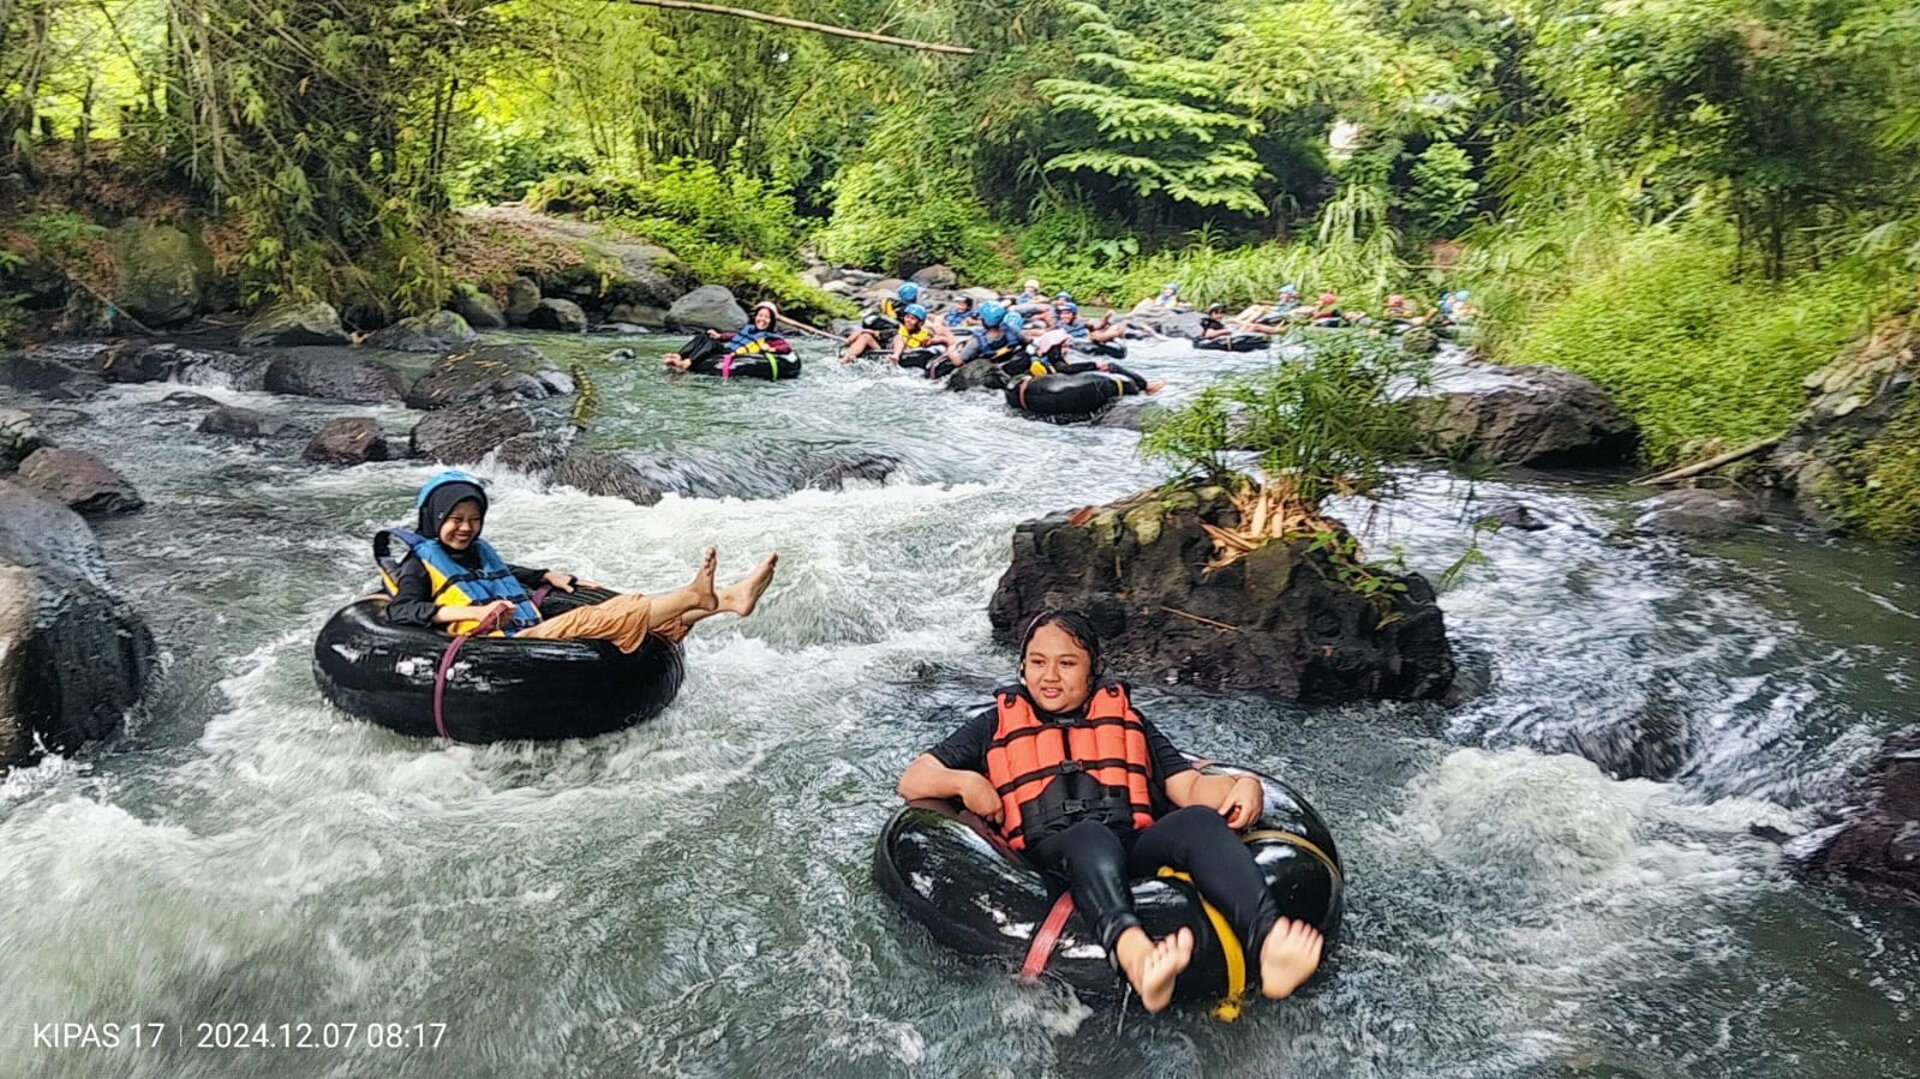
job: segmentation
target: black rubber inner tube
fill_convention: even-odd
[[[1124,359],[1129,353],[1126,345],[1113,341],[1093,341],[1089,339],[1075,340],[1070,347],[1075,351],[1115,359]]]
[[[1120,383],[1113,375],[1097,372],[1083,372],[1074,374],[1051,374],[1020,380],[1006,390],[1006,402],[1017,411],[1054,420],[1091,418],[1123,394]]]
[[[918,348],[903,349],[898,365],[904,368],[924,369],[944,355],[947,350],[938,346],[926,346]]]
[[[1226,337],[1218,337],[1193,340],[1193,345],[1195,349],[1239,352],[1249,352],[1264,349],[1271,343],[1271,338],[1267,335],[1255,333],[1239,333]]]
[[[651,636],[631,655],[604,641],[558,641],[476,636],[463,644],[449,673],[442,707],[449,734],[459,742],[483,743],[521,739],[554,740],[593,736],[629,727],[659,714],[674,698],[684,676],[681,649],[660,636]],[[385,621],[385,596],[357,600],[335,613],[322,628],[314,646],[313,675],[324,697],[344,712],[407,735],[434,737],[433,690],[440,661],[454,638],[438,630],[395,626]],[[553,591],[540,608],[547,618],[613,596],[611,591],[581,588],[570,594]]]
[[[1060,889],[1006,846],[994,827],[948,801],[919,801],[898,809],[882,831],[873,857],[876,884],[940,943],[965,955],[1019,967]],[[1245,836],[1282,916],[1316,925],[1332,949],[1344,912],[1344,875],[1333,837],[1314,809],[1293,789],[1279,780],[1243,769],[1214,765],[1204,769],[1210,774],[1247,772],[1261,781],[1265,792],[1262,816]],[[1135,908],[1150,936],[1161,938],[1184,926],[1195,932],[1196,946],[1192,963],[1175,984],[1176,1000],[1218,999],[1227,992],[1228,963],[1219,934],[1190,882],[1152,878],[1132,885]],[[1092,930],[1077,911],[1068,920],[1045,967],[1045,976],[1065,981],[1082,995],[1114,999],[1126,992]],[[1257,968],[1245,973],[1249,997],[1258,991]]]

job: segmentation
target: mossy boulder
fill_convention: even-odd
[[[1438,698],[1452,685],[1455,663],[1432,587],[1420,576],[1370,568],[1362,579],[1304,538],[1269,543],[1217,570],[1206,569],[1217,549],[1204,527],[1237,528],[1240,516],[1224,488],[1202,486],[1145,492],[1114,503],[1022,522],[1012,538],[1012,560],[991,601],[989,616],[997,638],[1012,643],[1031,616],[1048,607],[1078,607],[1094,620],[1117,674],[1225,689],[1251,690],[1285,698],[1329,701]]]
[[[187,321],[201,312],[215,270],[211,249],[194,233],[173,225],[132,218],[114,230],[111,237],[117,273],[114,298],[123,309],[148,326],[163,326]]]

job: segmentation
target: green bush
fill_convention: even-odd
[[[1681,231],[1650,230],[1624,242],[1612,264],[1584,273],[1564,297],[1538,305],[1501,341],[1500,358],[1508,362],[1549,364],[1587,375],[1610,393],[1641,425],[1648,462],[1662,465],[1730,448],[1782,431],[1804,403],[1803,377],[1831,360],[1839,348],[1862,329],[1873,286],[1845,266],[1803,274],[1778,284],[1730,279],[1728,238],[1716,228],[1702,225]]]
[[[1842,464],[1842,471],[1864,477],[1860,484],[1821,490],[1816,495],[1829,504],[1841,522],[1869,536],[1890,542],[1920,544],[1920,393],[1910,391],[1898,412],[1876,440],[1860,448]]]
[[[845,167],[833,182],[834,196],[831,221],[820,237],[822,253],[839,262],[899,273],[941,262],[955,269],[964,281],[979,282],[1009,278],[1012,269],[994,247],[1000,233],[991,225],[986,209],[973,194],[971,181],[960,171],[942,169],[923,161],[866,161]]]
[[[450,187],[457,201],[487,204],[523,199],[532,187],[551,176],[583,174],[590,166],[588,159],[568,144],[564,134],[549,127],[534,133],[487,129],[475,134],[462,146],[459,161],[450,178]]]

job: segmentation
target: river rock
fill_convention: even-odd
[[[641,506],[650,506],[659,502],[666,493],[663,488],[648,478],[623,457],[610,453],[576,449],[544,471],[545,477],[554,483],[572,487],[589,494],[622,498]]]
[[[528,329],[547,330],[576,333],[585,332],[588,327],[588,320],[582,308],[571,300],[547,298],[540,301],[527,316],[524,324]]]
[[[642,304],[621,303],[614,306],[607,313],[608,323],[631,325],[651,330],[665,328],[669,320],[668,308]]]
[[[1849,505],[1875,483],[1874,469],[1886,456],[1883,445],[1898,453],[1906,446],[1887,443],[1886,429],[1905,410],[1913,408],[1914,386],[1920,383],[1920,333],[1904,315],[1879,325],[1871,335],[1848,346],[1829,364],[1805,377],[1808,404],[1764,462],[1778,485],[1793,496],[1801,510],[1822,526],[1838,529],[1849,523]],[[1920,521],[1913,522],[1914,531],[1920,532]]]
[[[748,316],[730,289],[717,285],[704,285],[681,296],[674,301],[668,312],[668,324],[683,330],[699,330],[712,329],[730,333],[736,331],[747,322]]]
[[[39,449],[52,444],[41,431],[31,415],[20,410],[0,408],[0,475],[13,472],[26,458]]]
[[[318,345],[346,345],[350,339],[335,308],[327,302],[314,302],[284,305],[262,312],[246,324],[240,334],[239,343],[246,347]]]
[[[1677,534],[1699,538],[1717,538],[1731,535],[1761,520],[1761,514],[1753,505],[1743,499],[1708,489],[1690,488],[1662,493],[1634,504],[1641,512],[1634,522],[1635,529],[1644,532]]]
[[[478,335],[463,317],[456,312],[442,310],[430,314],[403,319],[373,334],[365,343],[368,347],[413,352],[442,352],[465,345],[477,339]]]
[[[357,403],[379,403],[400,401],[406,396],[407,382],[398,371],[374,360],[343,350],[303,350],[297,354],[278,356],[271,360],[265,375],[264,388],[270,392]]]
[[[1449,457],[1539,468],[1616,465],[1629,461],[1638,448],[1638,427],[1592,380],[1562,369],[1543,366],[1506,367],[1469,360],[1456,368],[1436,367],[1433,392],[1423,410],[1432,451]]]
[[[960,391],[981,389],[1004,390],[1008,384],[1006,377],[997,364],[985,357],[967,362],[947,377],[946,386],[947,390]]]
[[[512,278],[507,287],[507,302],[503,312],[510,326],[524,326],[529,316],[543,298],[538,284],[531,279],[523,276]]]
[[[1549,523],[1540,519],[1528,506],[1520,503],[1507,503],[1495,507],[1488,513],[1477,519],[1475,524],[1492,530],[1511,529],[1522,531],[1541,531],[1550,528]]]
[[[236,406],[219,406],[205,416],[197,428],[200,433],[234,437],[271,437],[287,430],[289,421],[282,417]]]
[[[20,486],[50,498],[82,514],[102,515],[137,511],[145,504],[132,485],[99,458],[83,451],[53,446],[45,446],[36,450],[20,463],[15,479]]]
[[[8,383],[14,387],[56,400],[81,400],[106,388],[106,382],[96,374],[75,362],[51,349],[40,349],[29,352],[0,355],[0,369],[4,369]]]
[[[1456,667],[1432,587],[1419,575],[1376,574],[1406,589],[1363,596],[1342,583],[1325,553],[1309,550],[1308,541],[1272,542],[1222,569],[1204,570],[1216,549],[1203,525],[1234,528],[1240,517],[1223,489],[1212,486],[1147,492],[1114,503],[1022,522],[1013,535],[1011,564],[999,582],[988,611],[996,639],[1011,643],[1034,614],[1048,607],[1081,608],[1093,619],[1115,669],[1130,676],[1314,700],[1437,698],[1450,687]]]
[[[414,426],[409,437],[413,453],[450,465],[475,464],[510,438],[533,431],[536,425],[532,414],[521,406],[444,409],[430,413]]]
[[[884,454],[863,454],[847,460],[835,461],[825,466],[807,479],[806,488],[835,491],[843,489],[848,480],[859,480],[871,482],[882,482],[899,467],[899,458]]]
[[[449,307],[461,316],[472,329],[477,330],[506,328],[508,324],[504,311],[492,295],[471,284],[463,284],[457,287],[449,302]]]
[[[306,461],[325,464],[354,465],[371,461],[383,461],[389,459],[389,450],[377,422],[372,417],[339,417],[328,420],[317,430],[303,450],[302,456]]]
[[[87,742],[115,737],[122,729],[126,712],[139,701],[153,666],[154,644],[150,631],[126,603],[111,591],[104,559],[86,523],[72,511],[0,479],[0,770],[33,759],[39,746],[65,753]]]
[[[194,235],[177,227],[135,218],[127,220],[112,232],[109,239],[115,254],[116,278],[114,298],[125,311],[148,326],[158,327],[186,321],[201,311],[207,288],[215,273],[212,251]]]
[[[97,362],[104,377],[113,382],[139,382],[178,381],[185,384],[253,391],[266,389],[266,376],[272,361],[268,356],[186,346],[171,342],[158,343],[135,341],[112,346],[102,353]]]
[[[920,269],[912,274],[910,280],[923,288],[940,289],[954,289],[957,285],[957,275],[953,269],[943,264],[936,264]]]
[[[1857,789],[1845,800],[1849,803],[1838,810],[1839,823],[1788,845],[1788,854],[1799,871],[1810,877],[1841,883],[1869,899],[1920,907],[1920,727],[1896,734],[1884,743]]]
[[[549,396],[549,391],[538,374],[549,366],[541,352],[527,346],[508,344],[482,344],[452,351],[436,360],[407,390],[404,402],[411,408],[430,410],[497,397],[517,397],[534,400]]]

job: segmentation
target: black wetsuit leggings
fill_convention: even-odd
[[[1042,841],[1028,853],[1031,862],[1069,885],[1076,908],[1112,956],[1114,943],[1126,929],[1142,925],[1133,908],[1129,880],[1153,876],[1165,865],[1188,873],[1199,892],[1223,914],[1248,953],[1250,969],[1256,969],[1258,949],[1278,917],[1278,910],[1250,851],[1215,809],[1192,805],[1163,815],[1145,830],[1122,837],[1103,824],[1087,820]]]

